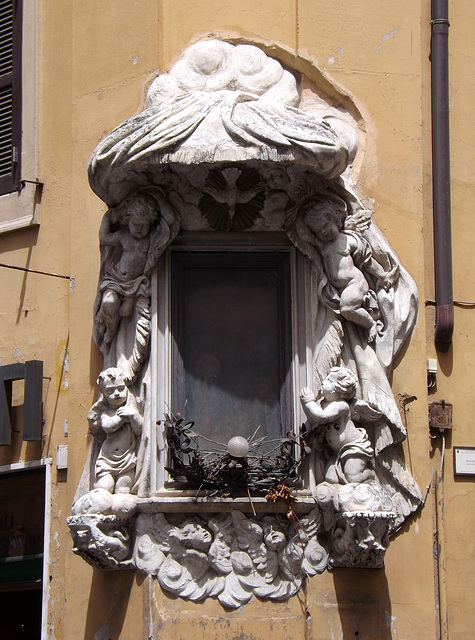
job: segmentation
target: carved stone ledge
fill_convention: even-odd
[[[217,496],[209,498],[205,492],[199,492],[186,490],[180,491],[174,490],[162,495],[158,495],[151,498],[139,498],[137,502],[138,511],[144,513],[184,513],[201,514],[229,512],[235,509],[247,514],[253,513],[254,508],[258,514],[274,514],[287,515],[287,507],[282,503],[271,503],[263,497],[252,497],[252,504],[247,496],[228,498]],[[298,514],[306,514],[315,508],[315,500],[309,491],[292,491],[297,498],[297,502],[293,506],[293,510]]]
[[[198,602],[208,597],[217,598],[222,605],[228,608],[236,608],[250,601],[252,597],[278,601],[286,600],[299,591],[305,578],[322,572],[328,567],[328,553],[318,541],[322,523],[320,512],[318,507],[295,523],[281,515],[266,515],[250,518],[237,509],[227,513],[208,514],[204,517],[157,513],[140,513],[128,521],[113,515],[87,514],[68,517],[68,523],[74,543],[74,552],[81,556],[92,566],[103,569],[133,569],[155,576],[163,590],[171,595]]]

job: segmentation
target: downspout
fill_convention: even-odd
[[[431,19],[431,51],[432,163],[433,207],[434,258],[435,294],[435,328],[434,335],[435,345],[438,351],[447,352],[452,342],[454,319],[452,279],[450,184],[449,108],[448,51],[448,0],[432,0]]]

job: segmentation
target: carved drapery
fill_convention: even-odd
[[[94,339],[104,358],[104,370],[97,379],[100,393],[87,418],[94,439],[69,522],[77,553],[96,566],[107,568],[131,568],[154,575],[165,592],[194,600],[215,596],[224,606],[235,608],[255,597],[282,601],[298,591],[304,579],[332,566],[382,567],[389,534],[422,504],[420,491],[404,465],[397,446],[407,437],[387,378],[416,320],[417,289],[358,197],[352,179],[352,164],[358,149],[358,126],[350,114],[324,96],[316,85],[303,96],[296,76],[255,46],[210,40],[191,46],[169,73],[159,75],[148,90],[146,109],[117,127],[98,145],[89,164],[91,189],[109,206],[100,226],[101,268],[94,312]],[[314,508],[297,524],[276,514],[246,516],[240,509],[197,516],[165,514],[151,501],[150,468],[158,462],[150,438],[157,419],[150,411],[151,274],[161,255],[180,231],[240,233],[283,231],[310,263],[312,312],[310,344],[313,374],[300,396],[307,420],[304,440],[310,454],[305,462],[314,481]]]

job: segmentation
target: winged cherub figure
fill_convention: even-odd
[[[121,318],[132,316],[136,300],[141,297],[146,301],[150,296],[150,286],[149,275],[162,251],[176,233],[178,225],[174,212],[159,189],[155,189],[154,195],[137,193],[123,200],[121,204],[105,213],[98,233],[102,247],[109,250],[104,252],[101,279],[99,285],[99,302],[96,313],[99,335],[98,344],[110,345],[118,330]]]
[[[298,229],[301,239],[316,248],[321,257],[325,273],[331,285],[338,291],[340,299],[340,313],[346,319],[367,330],[367,342],[373,342],[381,325],[378,321],[376,295],[368,283],[368,276],[374,280],[376,288],[388,290],[393,286],[398,274],[397,266],[388,272],[373,258],[371,246],[360,232],[369,226],[371,220],[363,215],[358,224],[351,224],[356,222],[354,218],[346,218],[347,210],[346,202],[337,196],[321,194],[309,198],[300,207]]]
[[[367,414],[373,421],[381,416],[362,400],[354,400],[358,385],[356,376],[349,370],[342,367],[333,367],[323,382],[321,389],[322,396],[317,402],[311,389],[303,388],[300,395],[303,409],[311,424],[311,430],[324,430],[326,442],[332,452],[325,474],[325,481],[335,484],[360,483],[376,478],[373,468],[374,450],[365,429],[357,427],[353,421],[359,413]]]

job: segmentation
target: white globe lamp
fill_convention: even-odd
[[[240,436],[234,436],[227,442],[227,450],[230,456],[237,458],[244,458],[249,451],[249,443],[244,437]]]

